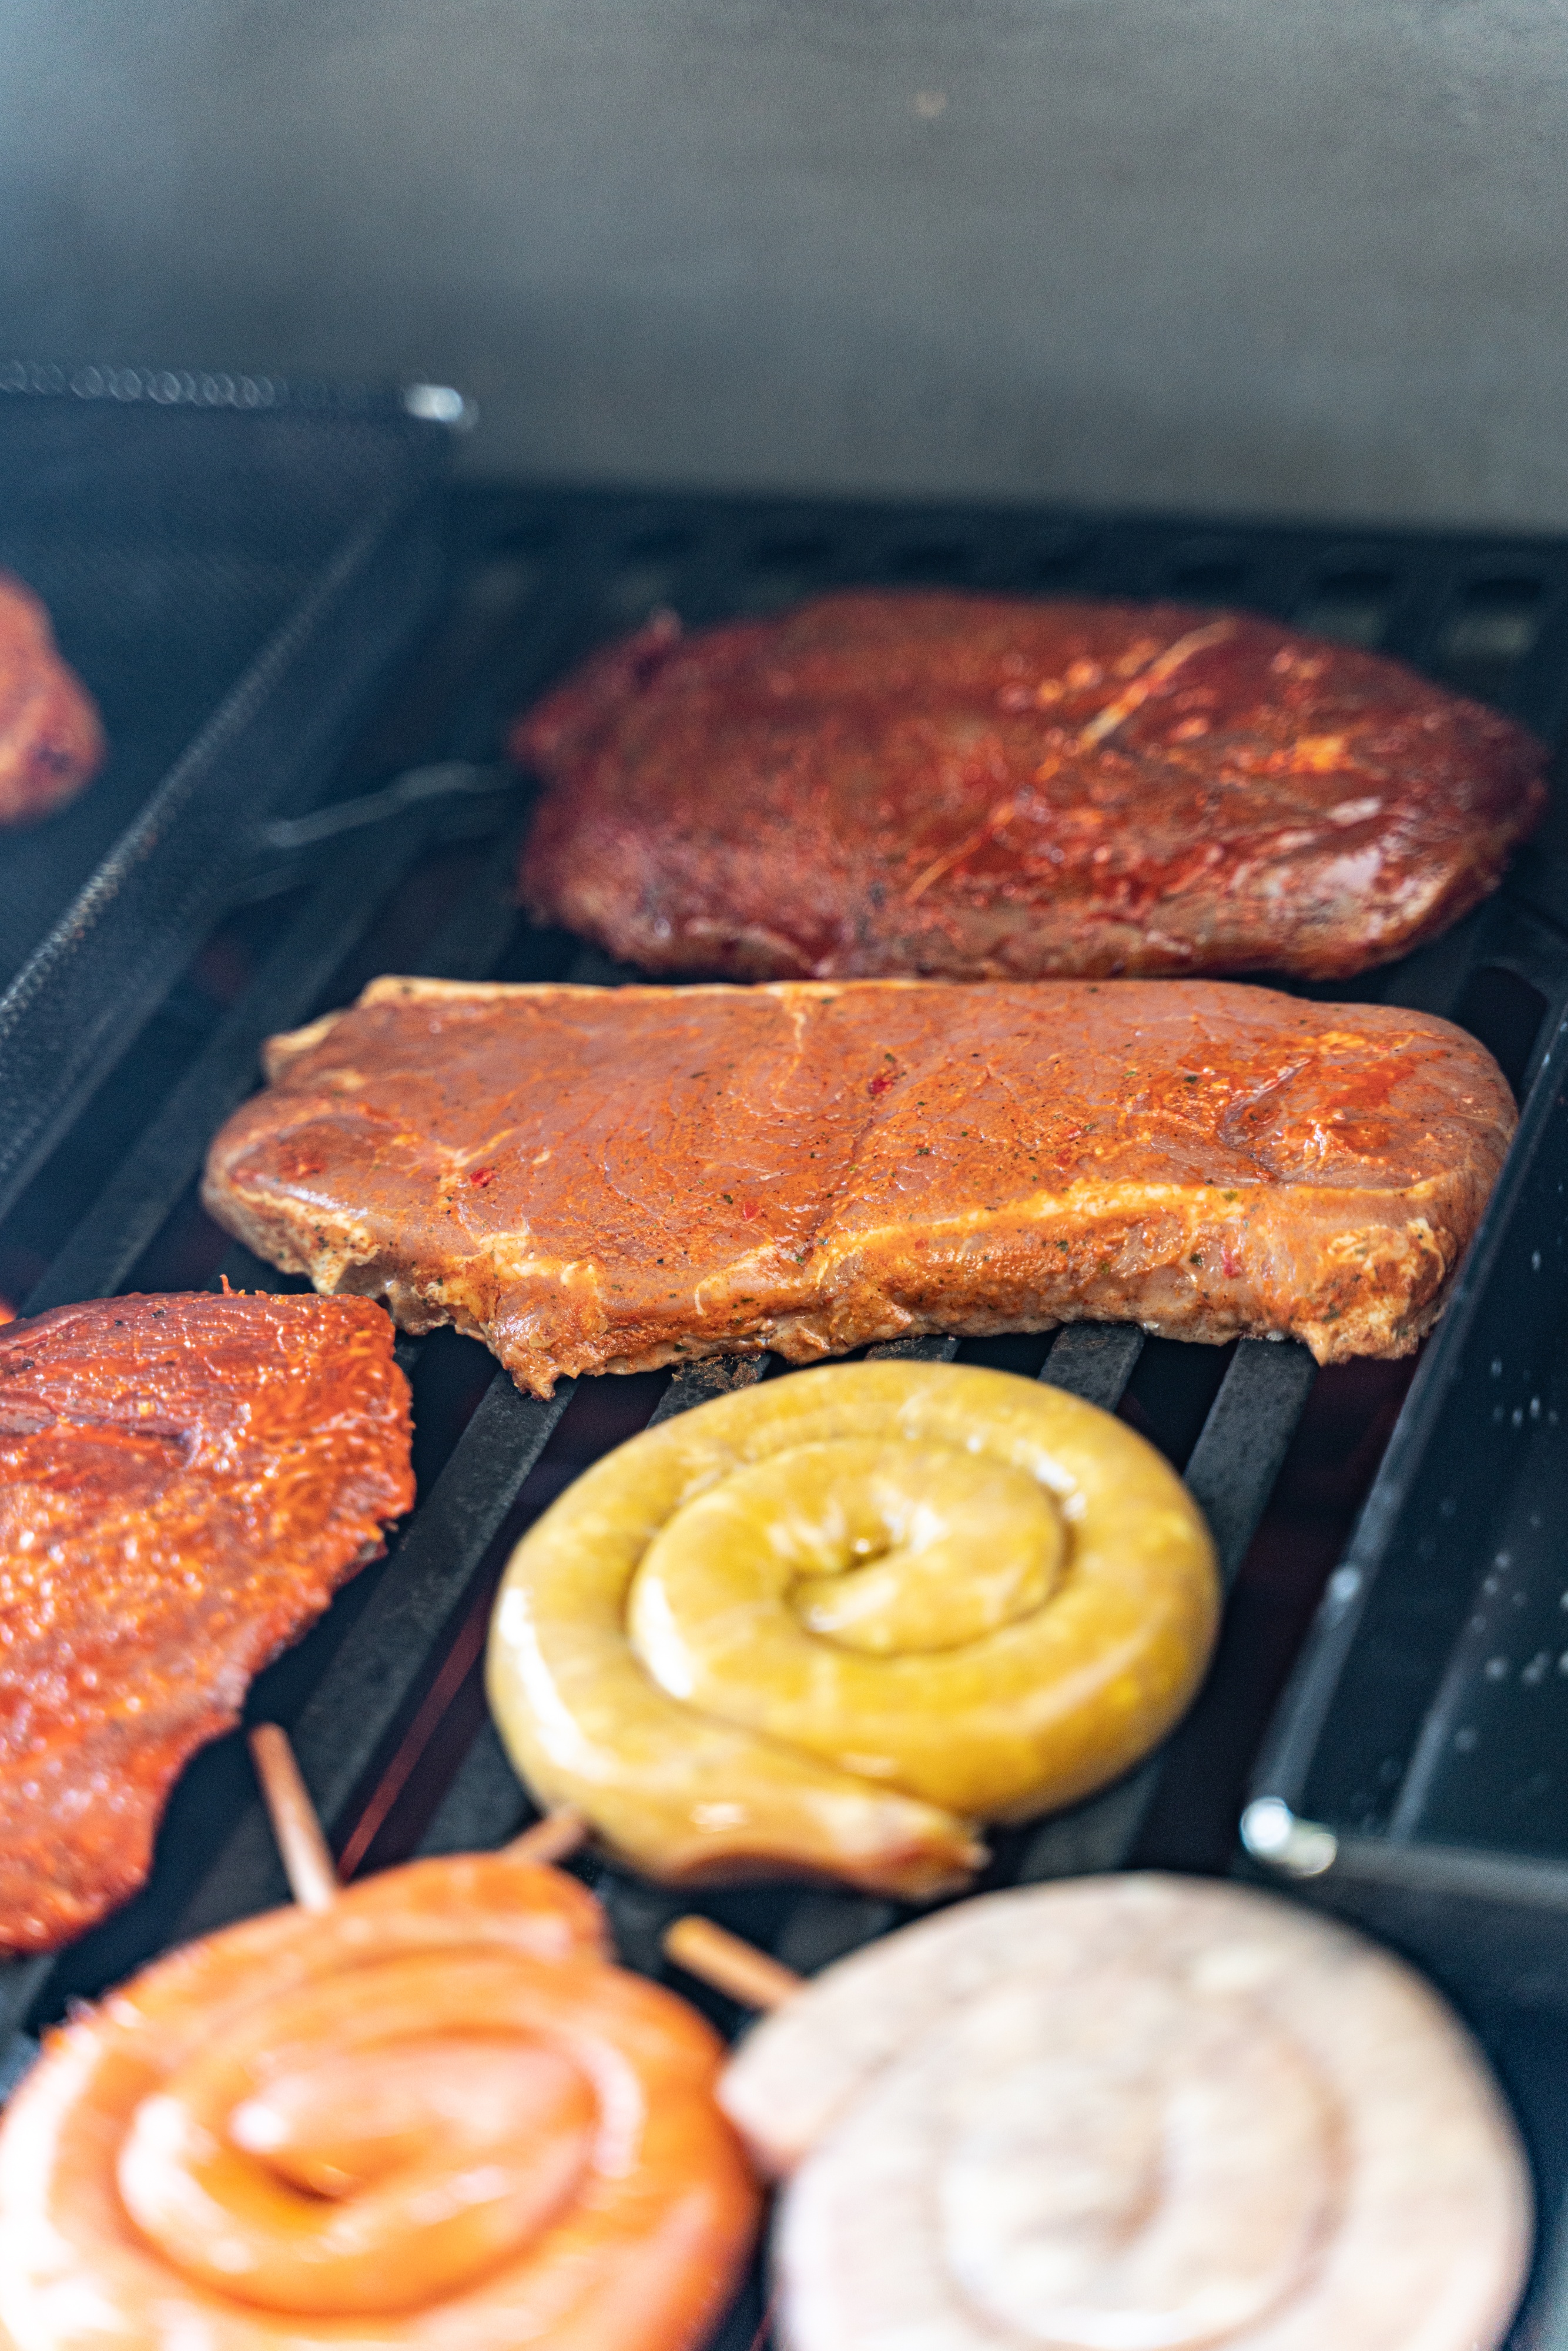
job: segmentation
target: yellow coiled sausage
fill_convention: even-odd
[[[490,1699],[515,1761],[543,1801],[580,1808],[610,1844],[651,1875],[683,1882],[781,1868],[829,1873],[872,1889],[919,1898],[960,1885],[982,1856],[976,1823],[1021,1819],[1075,1800],[1119,1775],[1159,1740],[1191,1698],[1212,1646],[1219,1602],[1212,1550],[1197,1506],[1157,1453],[1111,1416],[1059,1390],[981,1368],[881,1362],[814,1370],[711,1403],[633,1439],[580,1479],[522,1541],[507,1567],[492,1627]]]
[[[751,2241],[758,2199],[740,2148],[712,2097],[723,2045],[685,2002],[605,1960],[599,1907],[570,1877],[504,1855],[419,1864],[346,1890],[325,1915],[295,1909],[245,1923],[159,1962],[57,2035],[14,2102],[0,2135],[0,2344],[19,2351],[482,2351],[547,2342],[552,2351],[694,2351],[722,2306]]]

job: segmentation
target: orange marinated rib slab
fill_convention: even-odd
[[[0,1330],[0,1950],[49,1949],[87,1928],[142,1882],[168,1790],[193,1750],[235,1725],[251,1677],[325,1609],[339,1584],[382,1550],[382,1527],[413,1505],[408,1387],[392,1355],[392,1327],[379,1309],[361,1300],[170,1293],[66,1306]]]
[[[1130,1320],[1176,1337],[1220,1342],[1240,1333],[1301,1337],[1321,1361],[1408,1352],[1432,1321],[1500,1167],[1515,1119],[1502,1074],[1476,1042],[1444,1021],[1386,1008],[1322,1006],[1227,983],[785,984],[751,989],[469,985],[388,977],[348,1010],[272,1044],[269,1089],[237,1112],[212,1147],[204,1195],[214,1215],[263,1255],[329,1289],[378,1295],[411,1330],[449,1322],[485,1339],[522,1385],[542,1394],[567,1373],[641,1369],[718,1352],[772,1348],[801,1363],[906,1332],[1042,1329],[1074,1320]]]

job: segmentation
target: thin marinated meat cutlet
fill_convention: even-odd
[[[83,1931],[143,1882],[167,1793],[190,1754],[235,1724],[251,1677],[325,1609],[338,1586],[383,1549],[383,1528],[413,1506],[409,1398],[386,1315],[365,1300],[201,1293],[122,1297],[63,1307],[0,1329],[0,1950],[48,1949]]]
[[[45,815],[78,795],[100,768],[106,749],[101,724],[92,697],[57,652],[45,605],[18,580],[0,570],[0,825],[22,822]]]
[[[670,614],[591,659],[517,723],[510,747],[546,787],[523,856],[521,894],[537,917],[573,929],[651,974],[762,978],[930,976],[959,978],[1272,972],[1336,979],[1400,956],[1441,931],[1490,891],[1544,806],[1545,747],[1513,721],[1424,680],[1400,663],[1243,615],[1169,604],[858,590],[824,596],[782,616],[684,634]]]
[[[1389,1008],[1316,1004],[1225,983],[782,984],[749,989],[476,985],[386,977],[347,1010],[271,1044],[268,1088],[235,1114],[211,1148],[204,1196],[212,1214],[263,1256],[329,1290],[379,1296],[411,1331],[448,1322],[485,1340],[524,1387],[547,1395],[559,1376],[768,1349],[802,1363],[911,1332],[1044,1330],[1072,1320],[1128,1321],[1182,1340],[1293,1335],[1322,1361],[1409,1353],[1434,1319],[1503,1159],[1515,1115],[1503,1076],[1475,1040],[1444,1021]]]

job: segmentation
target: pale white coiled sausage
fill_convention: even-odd
[[[793,2351],[1495,2351],[1521,2288],[1531,2242],[1530,2176],[1510,2120],[1478,2052],[1434,1992],[1400,1962],[1343,1929],[1276,1898],[1202,1881],[1134,1875],[985,1896],[906,1930],[831,1969],[755,2031],[727,2071],[721,2099],[763,2162],[791,2176],[776,2239],[782,2336]]]

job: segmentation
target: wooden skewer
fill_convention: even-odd
[[[286,1733],[278,1725],[266,1724],[252,1729],[248,1744],[294,1900],[304,1909],[319,1913],[331,1907],[341,1889],[335,1863]],[[800,1989],[803,1979],[748,1943],[699,1916],[687,1916],[673,1923],[663,1938],[664,1950],[678,1966],[743,2004],[766,2011],[783,2006]],[[514,1856],[548,1865],[566,1857],[582,1843],[588,1833],[584,1818],[565,1807],[537,1821],[506,1849]]]
[[[338,1870],[286,1733],[278,1725],[258,1725],[250,1735],[249,1746],[268,1815],[294,1899],[302,1908],[319,1912],[329,1908],[342,1888]],[[582,1843],[588,1832],[586,1820],[576,1812],[564,1808],[536,1822],[506,1849],[516,1857],[548,1865],[566,1857]]]
[[[278,1725],[258,1725],[250,1734],[249,1747],[273,1831],[294,1899],[303,1910],[320,1912],[330,1908],[341,1888],[336,1865],[286,1733]]]
[[[513,1840],[504,1850],[512,1857],[549,1865],[565,1858],[580,1846],[588,1834],[588,1823],[582,1815],[567,1807],[545,1815]]]
[[[687,1916],[674,1921],[663,1937],[663,1949],[680,1968],[741,2003],[766,2012],[783,2007],[801,1988],[804,1979],[748,1943],[702,1917]]]

